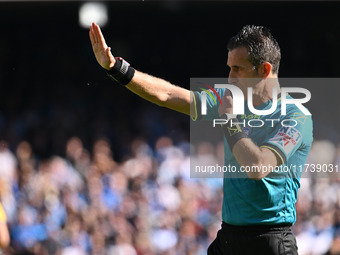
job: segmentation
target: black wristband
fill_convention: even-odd
[[[242,138],[249,138],[240,125],[238,124],[239,122],[237,118],[232,118],[234,119],[230,119],[227,124],[221,125],[222,131],[230,147],[231,151],[236,143]]]
[[[135,69],[131,67],[129,63],[122,58],[120,57],[115,57],[116,61],[114,66],[108,71],[107,70],[107,75],[113,80],[124,86],[126,86],[132,79],[134,75],[135,71]]]

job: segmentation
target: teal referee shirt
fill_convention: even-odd
[[[265,147],[273,151],[281,161],[278,168],[260,180],[253,180],[247,177],[246,173],[238,163],[231,151],[226,139],[224,137],[225,165],[235,166],[237,169],[237,174],[226,172],[224,176],[223,195],[222,220],[226,223],[233,225],[260,225],[281,224],[285,223],[292,224],[296,221],[296,215],[295,204],[297,200],[297,193],[300,186],[300,179],[308,153],[310,151],[313,139],[312,128],[312,120],[310,115],[305,115],[294,105],[288,103],[286,115],[281,115],[281,99],[279,96],[276,111],[269,115],[255,115],[250,112],[246,101],[244,108],[245,110],[244,115],[239,115],[237,119],[241,122],[245,121],[246,126],[244,130],[254,143],[261,147]],[[219,119],[218,111],[219,101],[215,97],[215,101],[209,96],[207,96],[207,114],[202,116],[200,112],[201,106],[201,92],[193,92],[196,116],[193,116],[193,120],[208,120]],[[265,124],[261,127],[250,127],[246,125],[250,119],[259,119],[263,120]],[[261,110],[270,109],[272,105],[272,101],[270,100],[255,109]],[[226,89],[218,89],[217,92],[221,98],[224,94]],[[268,119],[279,119],[279,122],[264,121]],[[280,122],[284,120],[285,125],[295,127],[284,127]],[[253,122],[252,126],[257,125]]]

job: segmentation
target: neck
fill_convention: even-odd
[[[262,105],[264,103],[272,99],[274,95],[273,94],[273,89],[276,88],[277,90],[277,94],[281,93],[280,92],[280,86],[277,77],[271,77],[273,78],[268,78],[263,80],[257,84],[253,87],[253,105],[256,106]]]

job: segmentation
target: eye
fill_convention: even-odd
[[[238,66],[234,66],[230,68],[232,69],[231,70],[235,72],[238,72],[240,68]]]

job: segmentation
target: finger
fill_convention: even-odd
[[[229,89],[226,89],[223,97],[231,96],[231,93]]]
[[[111,48],[109,46],[106,50],[106,52],[108,56],[112,55],[111,50]]]
[[[111,49],[109,46],[107,49],[107,54],[109,57],[111,62],[114,61],[115,63],[114,57],[111,51]]]
[[[90,36],[92,44],[95,44],[96,43],[96,39],[94,31],[94,23],[95,25],[94,21],[90,27],[90,34],[91,38]]]
[[[233,101],[232,100],[232,98],[229,94],[227,97],[226,95],[226,100],[229,102]]]
[[[97,42],[101,43],[104,48],[108,48],[107,47],[104,36],[103,35],[100,28],[97,24],[94,24],[94,28],[96,39]]]
[[[94,46],[95,43],[94,40],[91,29],[90,28],[89,35],[92,46]]]
[[[92,33],[94,40],[95,43],[98,43],[99,41],[99,34],[97,26],[95,23],[93,23],[91,29],[92,27]]]
[[[226,105],[228,105],[230,107],[234,106],[233,105],[233,100],[231,96],[227,96],[226,99]]]
[[[94,43],[97,43],[98,41],[96,28],[96,24],[93,22],[90,28],[90,32],[91,32]]]

